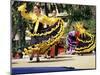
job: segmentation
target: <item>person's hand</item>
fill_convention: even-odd
[[[25,7],[26,9],[26,3],[24,3],[24,4],[18,7],[18,11],[26,11]]]

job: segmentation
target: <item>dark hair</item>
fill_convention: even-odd
[[[41,8],[40,4],[34,4],[33,8],[34,7],[36,6],[39,10],[40,9],[39,13],[40,12],[41,13]]]
[[[33,8],[34,7],[36,6],[38,9],[42,9],[41,8],[40,4],[36,3],[38,4],[34,4]]]

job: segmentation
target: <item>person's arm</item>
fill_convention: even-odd
[[[24,3],[24,4],[18,7],[18,11],[22,12],[21,13],[21,16],[25,18],[26,19],[31,20],[30,14],[29,13],[25,13],[27,12],[26,7],[26,3]]]

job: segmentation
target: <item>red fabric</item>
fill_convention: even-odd
[[[78,37],[80,36],[80,32],[78,31],[76,31],[75,34],[76,38]],[[77,38],[76,40],[78,46],[79,43],[79,40]]]
[[[76,31],[75,34],[75,36],[79,37],[80,36],[80,32],[78,31]]]
[[[55,51],[53,47],[51,47],[50,50],[50,56],[54,57],[55,53]]]
[[[62,53],[63,51],[64,53],[64,48],[58,48],[58,54]]]
[[[54,57],[55,55],[55,50],[52,46],[50,49],[50,56]],[[62,53],[63,51],[64,53],[64,48],[58,48],[58,54]]]

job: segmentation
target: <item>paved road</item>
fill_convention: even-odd
[[[83,56],[75,55],[60,55],[56,58],[47,59],[43,57],[40,57],[40,59],[41,61],[37,63],[35,58],[34,58],[32,63],[29,63],[29,62],[28,58],[20,59],[13,59],[12,62],[12,67],[74,67],[78,69],[95,69],[95,65],[96,67],[95,62],[95,55],[91,55],[93,54],[89,55],[85,55]]]

